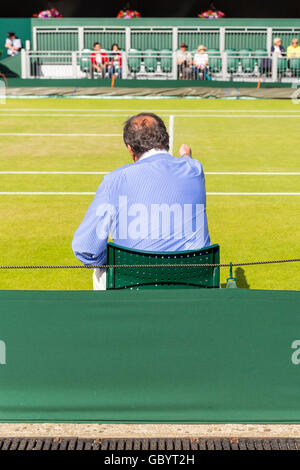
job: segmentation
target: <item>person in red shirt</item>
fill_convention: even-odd
[[[105,50],[101,48],[101,44],[99,43],[94,43],[93,50],[94,50],[91,54],[91,61],[93,69],[102,74],[102,78],[105,78],[108,64],[109,60],[107,54]]]

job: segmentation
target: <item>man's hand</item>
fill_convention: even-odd
[[[191,147],[185,144],[182,144],[179,150],[179,153],[181,157],[192,157],[192,151]]]

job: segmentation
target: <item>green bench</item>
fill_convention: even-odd
[[[220,249],[219,245],[213,245],[197,250],[173,252],[154,252],[129,249],[112,243],[108,243],[107,248],[107,265],[129,265],[132,267],[124,268],[118,266],[107,269],[107,290],[128,288],[132,289],[191,288],[220,288],[220,268],[211,266],[203,267],[191,266],[181,267],[171,267],[175,264],[185,265],[202,264],[219,264],[220,260]],[[156,265],[165,265],[166,267],[156,267]],[[150,265],[154,267],[143,267],[143,265]]]

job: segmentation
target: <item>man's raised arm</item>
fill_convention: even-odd
[[[179,153],[181,157],[192,157],[192,151],[191,147],[185,144],[182,144],[179,150]]]

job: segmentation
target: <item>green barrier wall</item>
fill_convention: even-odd
[[[184,291],[165,290],[156,292],[144,291],[104,292],[42,292],[0,291],[0,421],[83,422],[121,422],[212,423],[216,422],[273,423],[300,423],[300,354],[297,349],[300,344],[300,292],[225,290],[208,291],[204,290]]]

